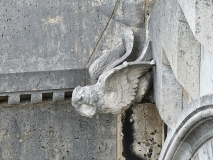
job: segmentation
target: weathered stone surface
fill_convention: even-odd
[[[200,96],[203,96],[207,94],[211,94],[213,90],[213,67],[212,63],[213,61],[213,54],[210,52],[206,50],[206,48],[202,46],[201,49],[201,58],[200,75]]]
[[[31,94],[31,103],[41,103],[42,101],[42,93],[40,92],[33,92],[35,93]]]
[[[66,98],[66,91],[70,92],[75,87],[78,85],[84,86],[87,81],[87,70],[90,64],[98,57],[102,55],[102,49],[110,49],[120,37],[123,27],[132,27],[135,36],[135,40],[133,50],[133,55],[129,60],[135,60],[141,53],[145,39],[145,0],[133,1],[117,0],[102,0],[82,1],[76,0],[68,1],[48,0],[44,1],[40,0],[28,1],[21,0],[17,1],[9,0],[2,0],[0,4],[1,9],[0,14],[0,51],[1,55],[0,80],[0,99],[6,100],[6,106],[0,108],[0,120],[1,128],[0,141],[1,145],[0,150],[1,159],[70,159],[74,160],[95,159],[116,159],[116,124],[115,117],[111,115],[97,115],[92,120],[78,116],[70,104],[63,103],[58,103]],[[25,94],[29,95],[26,99],[20,99]],[[15,106],[7,106],[9,105],[19,104]],[[25,100],[29,102],[25,104]]]
[[[170,128],[175,121],[177,115],[176,113],[181,111],[183,106],[182,105],[182,87],[176,78],[175,73],[177,66],[175,66],[178,58],[175,58],[177,55],[177,41],[176,43],[177,36],[175,32],[176,31],[167,31],[172,29],[164,25],[168,25],[172,22],[167,22],[171,20],[165,20],[165,13],[161,13],[165,11],[165,5],[172,2],[168,1],[164,2],[157,1],[152,10],[150,19],[149,24],[149,33],[152,44],[152,51],[153,57],[156,61],[156,66],[153,70],[154,80],[153,84],[154,88],[154,99],[160,115],[163,120]],[[171,13],[168,13],[170,17]],[[168,35],[174,33],[174,35]],[[172,57],[176,59],[172,60]],[[170,41],[168,40],[173,39]],[[172,12],[174,11],[169,11]],[[172,26],[175,27],[177,26]]]
[[[76,0],[68,1],[48,0],[44,1],[40,0],[28,1],[20,0],[22,1],[4,0],[0,2],[0,6],[2,9],[0,13],[0,28],[1,34],[0,39],[1,49],[1,55],[0,59],[1,63],[0,73],[32,72],[43,71],[61,70],[82,68],[85,67],[90,56],[97,43],[99,38],[104,30],[116,3],[116,0],[108,0],[100,1],[94,0],[85,2]]]
[[[65,97],[65,93],[62,91],[57,91],[59,92],[54,92],[53,95],[53,101],[55,102],[59,102],[64,101]]]
[[[193,98],[198,98],[200,94],[200,48],[200,44],[194,36],[186,19],[180,8],[179,7],[178,27],[178,43],[177,48],[178,46],[177,61],[177,74],[176,76],[178,81]]]
[[[183,104],[182,105],[183,99],[183,88],[180,84],[175,77],[175,76],[168,60],[164,52],[162,52],[162,63],[161,69],[162,79],[160,91],[161,93],[158,95],[155,96],[159,96],[161,97],[156,97],[156,99],[160,99],[161,103],[158,107],[158,110],[164,122],[170,127],[173,125],[178,117],[177,113],[178,113],[182,110]]]
[[[44,90],[59,89],[68,88],[66,89],[73,88],[78,85],[84,85],[86,76],[85,73],[85,69],[77,69],[75,70],[68,70],[41,72],[18,73],[2,74],[0,76],[0,91],[1,93],[8,92],[31,91]]]
[[[133,147],[133,152],[142,159],[151,160],[158,159],[158,157],[160,153],[162,145],[162,132],[163,122],[161,119],[157,109],[155,105],[153,104],[145,103],[143,104],[138,104],[137,106],[133,107],[133,113],[131,118],[130,121],[134,121],[134,126],[133,124],[134,132],[134,140],[132,145]]]
[[[213,138],[210,139],[203,144],[198,149],[194,154],[190,160],[205,160],[203,159],[208,160],[212,160],[213,158],[213,144],[212,146],[213,142]]]
[[[16,94],[11,94],[8,98],[8,104],[14,105],[15,104],[19,104],[20,102],[20,95],[15,93]]]
[[[116,117],[111,115],[98,115],[91,119],[86,118],[79,115],[75,112],[69,101],[68,103],[64,103],[50,104],[44,103],[40,105],[31,105],[8,107],[1,107],[0,110],[0,160],[16,160],[20,159],[47,160],[65,159],[76,160],[90,160],[94,159],[103,160],[116,159]]]
[[[207,95],[199,98],[195,100],[187,106],[180,112],[178,113],[179,117],[168,133],[167,137],[162,149],[159,159],[160,160],[164,159],[165,160],[169,160],[173,159],[175,160],[186,159],[190,159],[199,148],[204,143],[209,139],[212,138],[213,132],[212,117],[213,119],[213,95],[211,94],[212,95]]]
[[[91,117],[97,113],[107,113],[118,114],[127,109],[135,100],[143,97],[151,86],[151,75],[149,71],[155,66],[155,61],[152,60],[151,62],[144,61],[138,62],[137,61],[131,62],[124,62],[116,67],[106,71],[101,74],[96,84],[82,87],[78,86],[74,89],[72,96],[72,104],[75,108],[82,116]],[[144,87],[140,90],[137,88],[142,86]],[[122,58],[117,61],[122,62]]]
[[[156,66],[153,71],[154,79],[154,97],[156,105],[163,120],[166,124],[170,126],[174,122],[176,118],[176,113],[172,110],[180,111],[182,107],[181,98],[182,100],[182,94],[180,85],[177,81],[175,76],[177,72],[177,39],[178,35],[177,33],[178,29],[177,16],[177,1],[167,1],[161,0],[156,2],[152,9],[149,22],[149,34],[152,45],[153,59],[157,60],[156,61]],[[166,9],[167,6],[169,6],[170,10]],[[174,86],[171,90],[170,86]],[[172,25],[166,25],[170,23]],[[173,97],[174,94],[177,97]]]
[[[212,44],[213,38],[213,4],[211,0],[202,1],[196,0],[195,5],[196,3],[196,23],[195,21],[196,27],[196,33],[195,31],[196,37],[200,42],[208,51],[213,52],[213,48]]]
[[[208,51],[213,52],[212,42],[213,32],[213,16],[212,18],[213,10],[213,5],[211,0],[202,1],[198,0],[189,0],[187,1],[183,0],[179,0],[179,3],[181,7],[182,8],[187,20],[188,21],[192,31],[197,39]]]
[[[196,3],[195,5],[196,1],[197,0],[186,0],[188,1],[182,0],[178,0],[179,4],[181,8],[184,13],[185,17],[186,18],[189,25],[194,35],[195,35],[196,27]]]
[[[156,67],[154,72],[154,93],[155,101],[159,110],[161,116],[165,123],[170,127],[176,118],[176,113],[180,112],[183,108],[189,104],[191,100],[198,98],[200,95],[200,73],[201,51],[200,53],[201,44],[193,34],[190,25],[187,21],[187,16],[186,18],[177,0],[167,1],[161,0],[156,2],[151,12],[149,24],[149,34],[152,44],[153,57],[156,61]],[[165,56],[168,60],[168,63],[164,64]],[[171,66],[171,70],[167,68]]]
[[[116,45],[118,41],[122,36],[122,32],[123,28],[127,27],[131,27],[133,31],[135,37],[134,38],[134,45],[133,49],[134,55],[129,59],[134,60],[140,55],[141,51],[142,53],[144,43],[146,38],[145,19],[145,0],[133,1],[118,0],[117,2],[117,6],[112,14],[111,18],[112,18],[108,25],[107,24],[106,29],[103,33],[103,36],[98,40],[100,40],[95,49],[94,48],[94,53],[92,58],[88,66],[90,66],[94,60],[95,60],[104,53],[101,52],[104,50],[109,50],[113,48],[113,45]]]

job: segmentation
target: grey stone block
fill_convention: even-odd
[[[31,95],[31,103],[41,103],[42,101],[42,93],[40,92],[33,92]]]
[[[163,122],[161,119],[157,109],[155,105],[154,104],[144,103],[145,104],[141,104],[135,105],[132,109],[133,113],[131,118],[130,121],[134,121],[133,126],[135,132],[133,132],[134,138],[132,146],[133,150],[133,151],[136,155],[142,159],[148,159],[148,157],[151,159],[158,159],[159,154],[161,150],[162,144],[162,140],[163,136],[162,132]],[[148,148],[152,148],[152,151],[148,150]]]
[[[200,67],[201,55],[200,50],[201,52],[201,47],[200,43],[195,37],[192,32],[188,23],[181,9],[179,8],[178,29],[178,43],[177,48],[178,46],[177,59],[177,64],[176,69],[177,67],[176,77],[178,81],[187,91],[193,98],[198,98],[200,95]]]
[[[11,105],[15,105],[20,103],[20,95],[18,94],[10,94],[8,97],[8,104]]]
[[[63,3],[56,0],[45,0],[47,1],[40,0],[28,2],[26,1],[17,1],[10,0],[6,1],[1,1],[0,4],[5,12],[1,14],[2,19],[0,24],[1,32],[0,40],[1,48],[0,46],[1,54],[0,60],[1,62],[0,73],[32,72],[43,71],[52,71],[57,70],[76,69],[85,67],[93,49],[94,48],[106,25],[113,10],[116,0],[90,1],[86,3],[83,1],[63,1]]]
[[[184,17],[185,16],[190,27],[193,33],[195,34],[196,28],[196,3],[195,5],[196,1],[197,0],[178,0],[179,4],[181,8],[184,13]]]
[[[73,70],[53,71],[37,72],[17,73],[11,74],[13,73],[7,74],[0,74],[0,84],[1,92],[7,92],[28,91],[47,90],[56,89],[69,88],[73,88],[78,85],[84,85],[85,81],[85,69],[77,69]]]
[[[10,160],[27,159],[38,160],[49,159],[54,160],[58,159],[75,160],[90,160],[94,159],[103,160],[116,160],[116,116],[108,114],[100,114],[93,118],[92,119],[83,117],[76,113],[73,106],[71,106],[69,102],[65,104],[56,103],[58,104],[44,104],[20,106],[8,107],[9,108],[0,107],[0,122],[1,126],[0,131],[0,160]]]
[[[213,5],[211,0],[202,1],[198,0],[186,0],[188,1],[182,0],[178,0],[181,7],[188,22],[193,33],[196,38],[201,44],[201,45],[205,47],[207,51],[213,52],[212,42],[213,34],[213,16],[212,18],[213,10]]]
[[[213,53],[209,52],[204,46],[201,46],[201,57],[200,74],[200,96],[205,96],[203,95],[211,94],[213,90],[213,82],[212,84],[213,76],[213,64],[212,66],[213,58]]]
[[[158,106],[161,117],[166,124],[171,128],[174,124],[176,120],[178,117],[177,113],[181,112],[183,105],[182,107],[183,96],[182,91],[183,89],[179,82],[177,81],[169,63],[166,56],[164,52],[162,54],[162,72],[161,93],[159,96],[161,97],[157,97],[155,98],[161,99],[161,106]]]
[[[64,91],[62,91],[58,92],[60,91],[54,91],[53,94],[53,101],[55,102],[59,102],[64,101],[65,97]]]

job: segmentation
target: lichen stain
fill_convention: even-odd
[[[45,23],[43,24],[52,24],[52,25],[61,23],[63,20],[63,18],[59,16],[54,17],[56,18],[51,18],[43,19],[41,20]]]
[[[56,18],[52,18],[42,19],[42,20],[45,26],[46,25],[59,25],[60,26],[60,30],[64,33],[66,33],[66,26],[65,26],[63,21],[63,17],[59,16],[54,17]]]

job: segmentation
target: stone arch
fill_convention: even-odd
[[[182,112],[176,114],[179,114],[178,118],[176,122],[169,132],[168,136],[164,144],[162,151],[160,155],[159,160],[189,160],[194,154],[199,147],[204,143],[213,137],[213,95],[208,95],[200,98],[193,102],[188,106],[184,108]]]

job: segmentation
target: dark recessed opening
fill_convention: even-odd
[[[135,106],[132,105],[129,109],[126,110],[124,115],[122,117],[123,126],[122,130],[123,136],[123,150],[122,154],[125,159],[128,160],[143,160],[143,158],[141,158],[133,152],[134,135],[134,129],[133,124],[134,126],[134,121],[130,121],[130,118],[131,120],[133,113],[133,109],[131,108]]]
[[[65,100],[70,100],[72,96],[72,91],[66,91],[65,94]]]
[[[30,103],[31,101],[31,94],[24,94],[20,95],[20,103]]]
[[[3,104],[8,103],[8,96],[0,96],[0,104]]]
[[[53,92],[49,93],[42,93],[42,101],[52,101],[53,99]]]
[[[167,125],[164,123],[164,142],[166,140],[168,129]]]

